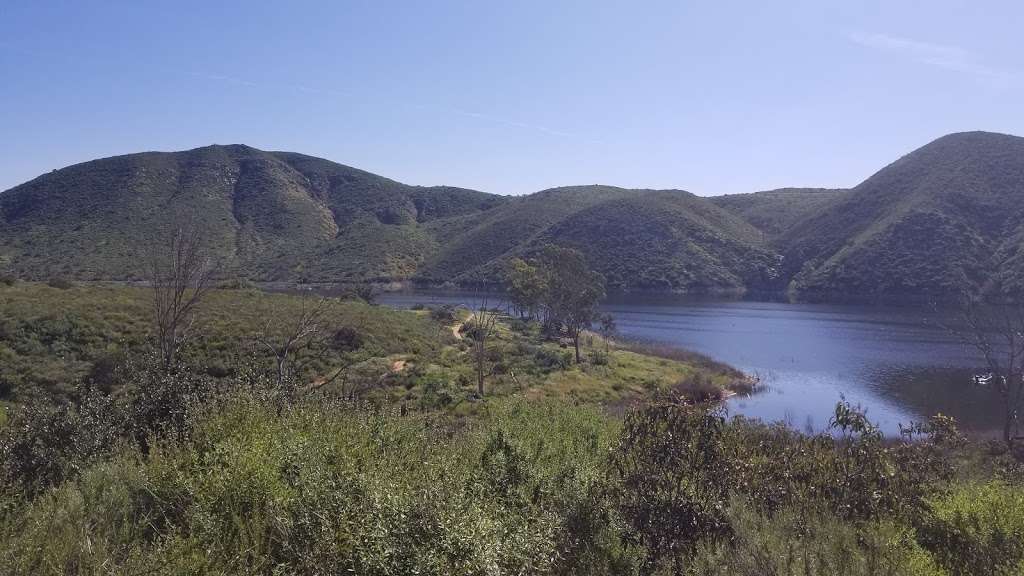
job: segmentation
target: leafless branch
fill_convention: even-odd
[[[165,367],[170,367],[176,362],[179,351],[192,336],[196,323],[197,309],[212,285],[213,268],[205,252],[202,234],[197,226],[191,224],[174,228],[167,244],[153,250],[150,259],[150,278],[152,289],[153,322],[160,354]]]

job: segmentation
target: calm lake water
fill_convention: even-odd
[[[603,308],[615,317],[620,333],[627,338],[673,344],[709,355],[759,377],[762,385],[756,394],[729,400],[729,413],[788,423],[798,428],[819,430],[826,427],[835,405],[842,397],[865,408],[870,418],[890,434],[898,433],[898,424],[921,419],[937,412],[953,415],[965,429],[986,433],[998,428],[1000,404],[993,391],[971,385],[971,375],[980,370],[981,361],[938,324],[948,322],[953,315],[915,308],[844,305],[800,304],[709,299],[632,297],[609,300]],[[423,291],[386,294],[379,300],[395,307],[409,307],[418,303],[479,305],[480,296],[473,294]]]

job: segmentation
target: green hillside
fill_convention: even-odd
[[[260,281],[323,282],[412,280],[427,283],[495,284],[501,282],[508,256],[530,254],[548,242],[579,247],[616,289],[694,290],[745,289],[749,280],[770,276],[774,261],[754,228],[703,199],[681,191],[644,191],[598,186],[553,189],[522,197],[508,197],[449,187],[414,187],[318,158],[285,152],[265,152],[244,146],[213,146],[185,152],[137,154],[98,160],[59,170],[0,194],[0,270],[22,278],[41,280],[61,276],[90,280],[143,279],[147,254],[175,222],[193,222],[201,227],[225,274]]]
[[[761,235],[750,225],[701,198],[682,191],[630,190],[604,186],[556,188],[517,199],[488,212],[469,217],[463,229],[439,252],[440,257],[425,266],[424,277],[471,283],[499,282],[508,258],[515,256],[528,256],[549,243],[578,249],[586,255],[590,265],[607,277],[609,288],[622,290],[699,291],[743,289],[772,276],[775,259],[761,244]]]
[[[775,238],[791,228],[803,219],[819,212],[845,194],[846,190],[840,189],[805,188],[783,188],[779,189],[752,193],[723,195],[708,198],[712,203],[739,216],[763,232],[766,238]]]
[[[412,187],[339,164],[298,154],[265,152],[244,146],[210,146],[185,152],[136,154],[97,160],[55,171],[0,194],[0,266],[21,277],[39,279],[60,275],[86,279],[132,279],[140,277],[148,249],[175,222],[190,221],[201,227],[224,272],[265,280],[299,280],[322,281],[405,278],[438,249],[433,236],[422,228],[425,223],[482,210],[504,202],[503,197],[450,187]]]
[[[834,298],[848,295],[867,296],[951,297],[963,290],[1019,294],[1024,286],[1024,263],[1021,259],[1022,215],[1024,192],[1024,138],[990,133],[976,132],[947,135],[897,160],[813,216],[800,221],[776,240],[783,257],[783,278],[792,278],[789,289],[808,298]]]
[[[224,276],[263,281],[298,282],[406,281],[432,285],[494,285],[501,282],[507,260],[530,255],[549,243],[578,248],[608,279],[610,289],[685,292],[783,290],[811,299],[916,297],[950,297],[964,290],[1024,294],[1024,230],[1019,200],[1024,190],[1024,138],[976,132],[948,135],[896,161],[852,190],[788,189],[705,198],[676,190],[634,190],[605,186],[564,187],[515,198],[456,188],[411,186],[322,159],[289,152],[266,152],[239,145],[206,147],[184,152],[136,154],[97,160],[54,171],[0,194],[0,272],[26,279],[133,280],[143,278],[147,254],[175,222],[193,222],[202,229]]]

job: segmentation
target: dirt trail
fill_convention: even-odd
[[[462,340],[465,338],[461,333],[463,326],[474,318],[474,314],[470,313],[464,321],[458,322],[452,325],[452,333],[454,337],[458,340]]]

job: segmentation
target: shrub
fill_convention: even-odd
[[[256,289],[256,285],[247,279],[245,278],[236,278],[223,281],[216,286],[221,290],[249,290]]]
[[[14,413],[10,425],[0,430],[0,479],[30,494],[37,493],[76,475],[80,471],[114,448],[125,434],[128,424],[126,412],[111,397],[91,387],[82,387],[75,402],[66,402],[53,406],[44,400],[38,400],[23,406]]]
[[[457,318],[457,309],[455,306],[446,304],[436,308],[431,308],[430,315],[432,319],[440,323],[446,324],[450,324],[455,322]]]
[[[333,349],[340,352],[351,352],[357,350],[363,346],[364,342],[363,334],[356,328],[349,326],[342,326],[335,331],[331,337],[330,344]]]
[[[708,402],[720,399],[722,396],[722,389],[700,372],[693,372],[686,377],[675,384],[672,388],[674,393],[697,402]]]
[[[534,364],[545,371],[562,370],[568,368],[571,364],[572,356],[565,352],[541,346],[538,346],[533,349],[532,355]]]
[[[759,576],[772,575],[805,576],[833,575],[854,576],[896,575],[903,576],[944,576],[943,572],[927,552],[918,545],[911,529],[888,521],[868,523],[860,526],[842,522],[823,508],[807,511],[786,509],[769,516],[760,515],[743,500],[731,502],[728,513],[732,534],[729,544],[703,541],[690,565],[693,576]]]
[[[123,374],[121,368],[127,358],[123,352],[106,352],[95,359],[92,364],[84,380],[103,391],[108,393],[120,386],[123,382]]]
[[[611,456],[611,468],[615,482],[615,498],[628,527],[625,534],[627,541],[644,549],[646,570],[669,569],[680,574],[686,559],[700,540],[712,541],[728,534],[729,526],[725,513],[728,491],[728,469],[722,436],[725,420],[720,411],[666,399],[630,411],[625,417],[620,439]]]
[[[1024,490],[996,481],[984,484],[958,485],[950,494],[932,499],[930,513],[925,518],[920,529],[922,542],[954,576],[981,575],[1014,575],[1024,573]]]
[[[341,297],[345,299],[362,301],[368,304],[374,304],[380,293],[379,288],[373,284],[365,283],[360,283],[349,286],[343,290]]]
[[[75,285],[72,281],[66,278],[60,277],[55,277],[47,280],[47,285],[53,288],[64,290],[72,289]]]
[[[12,286],[17,283],[17,279],[13,274],[0,273],[0,285],[5,286]]]
[[[280,411],[249,393],[240,393],[197,421],[188,440],[155,443],[147,459],[128,452],[87,468],[80,477],[0,518],[0,561],[13,573],[33,573],[42,565],[82,573],[242,573],[475,574],[630,573],[630,558],[617,545],[607,521],[607,509],[589,494],[600,493],[600,463],[611,435],[606,420],[587,410],[557,406],[497,405],[485,424],[468,426],[456,434],[425,417],[396,417],[387,412],[358,410],[342,404],[308,404]]]

